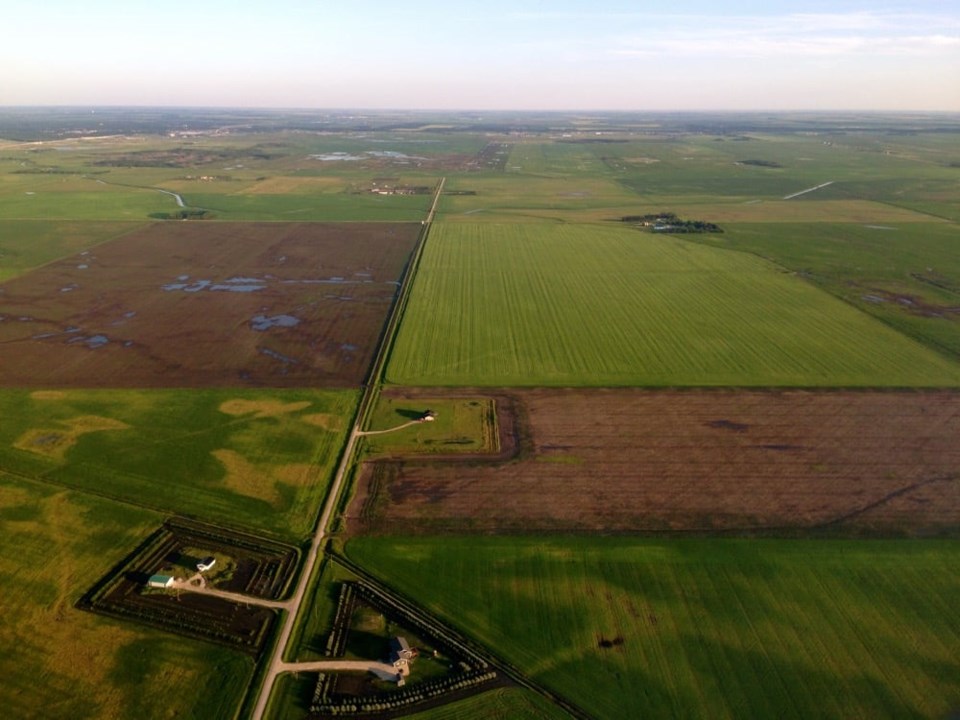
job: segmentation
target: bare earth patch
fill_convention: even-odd
[[[229,449],[218,449],[210,453],[224,466],[226,474],[223,480],[226,487],[233,491],[246,496],[263,500],[275,506],[279,505],[282,498],[278,483],[298,487],[307,483],[315,473],[315,467],[307,463],[299,463],[279,465],[263,465],[253,463],[236,451]]]
[[[309,424],[330,431],[338,431],[341,427],[341,419],[336,415],[325,413],[315,413],[301,416],[299,419]]]
[[[42,400],[58,400],[66,397],[66,393],[62,391],[45,391],[40,390],[34,391],[30,394],[31,399]]]
[[[600,531],[655,533],[742,532],[873,534],[950,534],[960,529],[960,394],[949,392],[817,392],[585,390],[514,391],[518,445],[514,459],[492,463],[474,457],[468,462],[427,462],[420,459],[366,464],[346,516],[351,532],[455,532]]]
[[[218,409],[223,413],[234,416],[238,416],[256,413],[255,418],[272,417],[297,412],[306,408],[312,404],[308,401],[286,403],[270,400],[255,400],[233,399],[221,403]]]

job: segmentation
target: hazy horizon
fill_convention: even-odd
[[[80,5],[58,0],[39,6],[20,4],[7,13],[8,38],[0,50],[0,106],[81,106],[192,107],[305,110],[543,111],[774,112],[960,112],[960,6],[936,0],[919,0],[913,3],[809,0],[801,5],[781,1],[736,0],[720,10],[705,0],[644,3],[643,10],[624,0],[599,0],[587,9],[569,0],[551,2],[466,1],[456,6],[428,0],[399,5],[371,0],[348,8],[327,6],[307,0],[276,0],[267,7],[248,8],[213,0],[196,7],[179,0],[162,5],[94,0]]]

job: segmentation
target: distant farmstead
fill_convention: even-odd
[[[147,582],[147,586],[153,588],[169,588],[173,586],[175,578],[167,575],[155,574],[150,577]]]

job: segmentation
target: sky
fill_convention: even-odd
[[[960,0],[863,1],[859,0],[634,0],[554,1],[506,0],[352,0],[189,0],[44,0],[6,0],[0,46],[0,105],[106,105],[388,109],[632,110],[888,110],[960,111]]]

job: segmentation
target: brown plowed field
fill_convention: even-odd
[[[327,224],[166,222],[155,224],[118,240],[46,266],[0,286],[0,385],[11,387],[67,387],[324,386],[354,386],[363,379],[403,269],[416,242],[420,224],[351,223]]]
[[[517,412],[517,452],[513,460],[428,463],[414,459],[365,465],[346,517],[350,533],[491,531],[495,532],[560,531],[753,533],[900,534],[954,534],[960,530],[960,393],[577,390],[510,391],[514,403],[498,403],[498,412]]]

